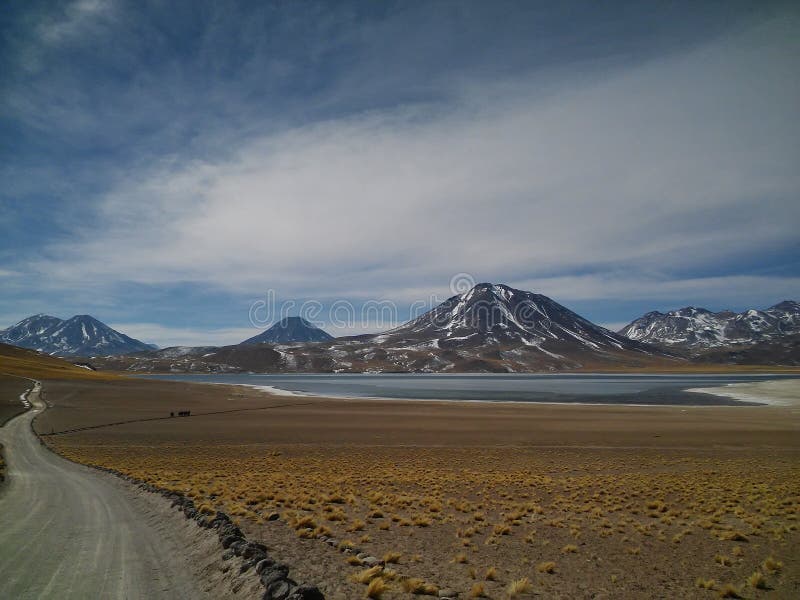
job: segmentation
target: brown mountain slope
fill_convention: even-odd
[[[37,379],[106,379],[113,376],[106,373],[102,374],[77,366],[65,360],[14,346],[0,343],[0,374],[12,375]]]

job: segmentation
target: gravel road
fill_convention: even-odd
[[[136,500],[135,493],[113,477],[64,460],[40,445],[30,428],[31,420],[45,408],[38,382],[28,396],[33,408],[0,428],[0,440],[5,446],[8,479],[0,488],[0,598],[26,599],[31,598],[117,598],[136,599],[208,597],[199,587],[184,550],[186,541],[170,535],[170,528],[163,523],[163,517]]]

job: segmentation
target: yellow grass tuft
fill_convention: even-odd
[[[484,583],[474,583],[471,588],[469,595],[470,598],[486,598]]]
[[[761,572],[757,571],[750,575],[747,579],[748,586],[758,589],[767,589],[767,585],[766,580],[764,576]]]
[[[577,545],[570,544],[565,546],[561,549],[562,553],[576,553],[578,549]]]
[[[507,591],[509,597],[514,598],[523,593],[531,591],[532,587],[530,582],[528,578],[523,578],[523,579],[512,581],[509,585]]]
[[[380,578],[373,578],[369,583],[365,593],[367,598],[374,599],[379,599],[387,587],[385,582]]]
[[[383,559],[384,563],[388,564],[393,563],[399,563],[402,556],[400,552],[391,551],[383,554]]]
[[[352,576],[353,581],[358,583],[367,584],[380,575],[383,566],[377,565],[373,567],[357,573]]]
[[[556,563],[553,561],[547,561],[538,564],[536,568],[537,572],[551,574],[555,572],[556,567]]]
[[[742,598],[739,588],[729,583],[722,586],[719,590],[719,597],[724,598]]]
[[[488,568],[484,576],[485,580],[490,581],[496,581],[498,573],[496,568],[492,566]]]
[[[402,581],[402,587],[407,592],[416,595],[429,595],[433,596],[438,594],[438,587],[423,580],[418,578],[407,578]]]
[[[697,577],[695,584],[697,588],[699,588],[708,590],[713,589],[716,583],[714,579],[705,579],[701,577]]]
[[[762,565],[765,570],[771,573],[779,572],[783,568],[783,563],[771,556],[764,560]]]

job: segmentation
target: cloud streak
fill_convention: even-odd
[[[474,96],[464,91],[447,109],[413,105],[293,128],[281,134],[244,140],[234,156],[138,171],[119,182],[102,200],[103,231],[92,228],[52,250],[57,258],[37,265],[48,277],[73,281],[123,278],[147,285],[183,280],[245,291],[278,284],[285,294],[346,294],[355,287],[399,295],[423,282],[438,287],[455,271],[471,271],[480,279],[531,279],[569,270],[665,272],[711,267],[796,241],[795,225],[800,219],[797,194],[798,84],[793,61],[799,49],[788,22],[772,22],[686,53],[625,70],[591,84],[563,83],[558,94],[538,99],[535,78],[516,83],[514,95],[503,97],[504,84]]]
[[[34,4],[0,34],[0,204],[0,255],[4,285],[0,311],[11,316],[32,305],[53,313],[101,311],[113,322],[166,328],[149,339],[197,340],[189,317],[200,317],[210,339],[225,339],[245,321],[247,304],[274,288],[281,299],[391,300],[401,305],[449,296],[448,282],[455,272],[468,272],[478,281],[508,282],[577,305],[589,316],[614,323],[637,315],[594,308],[614,301],[672,307],[688,303],[765,305],[797,294],[800,269],[796,264],[800,149],[798,10],[785,3],[764,3],[756,10],[714,3],[619,9],[528,4],[407,3],[248,5],[144,4],[79,0],[54,7]]]

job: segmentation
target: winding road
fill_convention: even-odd
[[[32,419],[46,408],[40,397],[41,385],[36,381],[28,396],[32,408],[0,428],[0,437],[8,465],[7,480],[0,487],[0,598],[16,599],[41,598],[114,598],[137,599],[206,597],[192,576],[178,541],[171,538],[157,515],[147,513],[124,482],[107,475],[62,459],[42,446],[31,430]]]

